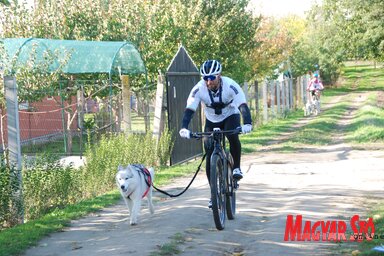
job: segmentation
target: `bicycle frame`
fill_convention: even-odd
[[[232,172],[228,172],[228,164],[232,169],[233,162],[229,152],[226,149],[226,145],[225,134],[229,134],[240,133],[240,128],[234,130],[222,131],[218,128],[214,128],[214,130],[210,132],[194,133],[190,133],[193,138],[212,137],[213,151],[210,160],[211,165],[210,168],[210,184],[211,192],[212,208],[215,224],[217,229],[220,230],[224,229],[225,217],[226,213],[229,219],[234,219],[236,199],[235,192],[238,186],[237,181],[233,179]]]

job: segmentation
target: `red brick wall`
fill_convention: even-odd
[[[59,96],[54,98],[56,99],[50,98],[51,99],[46,98],[39,102],[31,103],[29,105],[29,109],[23,109],[24,104],[20,104],[19,109],[20,131],[21,142],[22,141],[39,137],[46,135],[50,135],[58,133],[63,133],[63,127],[61,105]],[[63,105],[68,108],[66,109],[71,108],[73,112],[76,110],[76,97],[73,97],[71,107],[67,102]],[[3,120],[4,130],[4,139],[7,143],[7,123],[6,116]],[[71,125],[71,130],[77,130],[77,118],[76,116]],[[67,120],[67,116],[64,112],[64,116]],[[0,138],[0,142],[2,142],[1,137]]]

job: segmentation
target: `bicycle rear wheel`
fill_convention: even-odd
[[[233,220],[235,218],[236,210],[236,190],[235,185],[236,187],[235,181],[234,181],[232,172],[233,168],[233,160],[231,155],[228,151],[227,154],[227,182],[226,203],[226,208],[227,216],[229,220]]]
[[[220,230],[224,229],[226,209],[226,178],[224,174],[223,161],[219,154],[213,154],[211,158],[210,175],[211,198],[212,202],[212,208],[214,220],[217,229]]]

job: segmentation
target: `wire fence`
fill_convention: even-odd
[[[21,102],[19,105],[19,122],[21,149],[22,155],[33,155],[45,152],[61,155],[82,155],[87,143],[92,143],[103,134],[108,133],[119,133],[122,131],[123,103],[120,85],[107,80],[84,80],[80,81],[76,81],[70,86],[68,85],[69,81],[62,81],[62,86],[58,89],[54,91],[39,91],[41,100],[34,102]],[[150,115],[149,110],[153,109],[151,103],[148,107],[148,101],[141,99],[136,93],[132,91],[130,101],[132,133],[145,133],[146,129],[144,120]],[[1,149],[7,149],[7,119],[6,112],[2,109],[2,116],[0,126],[2,136],[0,137]]]

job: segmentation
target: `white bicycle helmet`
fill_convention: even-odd
[[[214,76],[220,74],[222,70],[222,67],[220,63],[216,60],[206,60],[202,65],[200,69],[200,72],[201,76],[209,76],[213,75]]]

